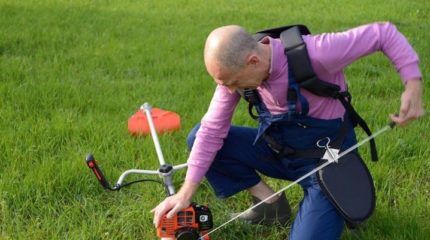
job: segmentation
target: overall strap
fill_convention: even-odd
[[[293,74],[291,66],[288,66],[289,84],[287,94],[287,102],[288,110],[287,114],[292,115],[297,113],[305,116],[307,115],[309,110],[309,106],[308,102],[304,96],[300,93],[300,87],[296,82],[294,74]],[[301,106],[301,110],[302,111],[298,112],[297,105],[298,99],[300,102]]]
[[[322,148],[317,148],[307,149],[301,150],[295,149],[289,146],[280,144],[268,134],[263,134],[263,138],[267,143],[270,148],[277,154],[277,159],[287,156],[287,157],[300,158],[322,158],[326,150]],[[347,114],[345,114],[344,119],[340,126],[337,134],[334,141],[331,142],[330,147],[337,149],[341,149],[343,143],[348,134],[348,131],[351,123],[349,119]]]
[[[331,97],[339,100],[346,110],[355,126],[358,124],[369,136],[372,134],[367,124],[359,114],[355,110],[351,104],[350,94],[347,92],[340,92],[340,87],[337,85],[323,81],[318,78],[313,70],[306,46],[302,36],[310,33],[306,27],[302,25],[298,25],[294,26],[290,26],[266,30],[260,32],[274,37],[279,36],[284,47],[284,52],[287,57],[289,67],[290,65],[296,80],[299,86],[304,88],[314,94],[323,97]],[[371,157],[372,161],[377,161],[378,159],[375,140],[373,139],[369,141],[371,149]],[[273,31],[272,34],[268,32]]]
[[[299,85],[316,95],[324,97],[330,97],[338,99],[342,104],[356,127],[357,123],[366,133],[369,137],[372,134],[370,129],[364,120],[355,110],[351,104],[351,97],[349,92],[340,92],[340,86],[326,82],[319,79],[314,72],[309,57],[306,46],[303,40],[299,27],[292,27],[280,33],[280,38],[285,50],[284,50],[288,60],[288,63],[291,67]],[[372,161],[377,161],[378,159],[375,140],[373,139],[369,141],[371,152],[371,157]]]

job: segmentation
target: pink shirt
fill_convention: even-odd
[[[322,80],[339,85],[343,91],[346,87],[343,69],[357,59],[377,51],[381,51],[391,60],[398,72],[404,84],[411,79],[422,79],[418,64],[419,60],[417,55],[404,36],[390,23],[375,23],[358,27],[344,32],[336,33],[328,33],[302,36],[306,44],[313,68],[318,77]],[[202,119],[200,128],[196,135],[195,141],[188,160],[188,168],[186,179],[196,183],[201,181],[211,164],[217,152],[222,146],[230,127],[234,110],[240,99],[240,95],[236,93],[230,93],[227,88],[218,84],[207,112]],[[261,84],[257,89],[264,103],[272,114],[284,113],[287,109],[286,99],[288,82],[287,58],[284,54],[284,49],[279,39],[269,38],[271,50],[271,65],[268,79]],[[333,119],[343,117],[344,109],[340,101],[332,98],[318,97],[301,88],[301,92],[309,102],[309,116],[322,119]]]

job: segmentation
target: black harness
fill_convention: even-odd
[[[369,136],[373,135],[366,123],[355,110],[351,104],[351,96],[348,91],[342,92],[340,86],[320,80],[314,72],[302,35],[311,34],[305,25],[294,25],[260,31],[253,36],[258,41],[267,36],[280,39],[284,47],[284,52],[288,60],[289,68],[299,88],[303,88],[318,96],[333,98],[339,100],[345,108],[344,120],[338,131],[334,141],[329,146],[339,150],[347,135],[351,122],[353,127],[359,125]],[[330,165],[317,172],[317,178],[322,190],[335,207],[339,210],[349,227],[353,227],[369,218],[374,211],[375,203],[375,192],[372,177],[367,167],[357,152],[352,152],[339,159],[337,163]],[[318,148],[304,149],[297,149],[278,142],[271,136],[270,132],[265,131],[262,136],[268,145],[276,154],[278,158],[286,157],[312,159],[321,159],[325,153],[325,149]],[[253,119],[261,118],[253,113],[253,107],[260,113],[262,102],[256,89],[245,89],[238,91],[249,104],[248,111]],[[288,88],[287,95],[287,103],[296,102],[299,97],[294,89]],[[370,144],[372,161],[378,161],[375,141],[371,139]]]
[[[307,35],[311,33],[305,25],[293,25],[282,27],[269,29],[257,32],[253,37],[258,41],[267,36],[280,39],[284,47],[284,52],[287,58],[297,82],[299,86],[318,96],[334,98],[340,101],[344,107],[349,118],[352,122],[354,127],[358,125],[365,131],[368,136],[373,134],[364,119],[358,114],[351,104],[351,94],[347,91],[341,92],[339,86],[319,79],[314,72],[311,63],[306,46],[301,35]],[[256,89],[246,89],[238,91],[248,103],[248,112],[253,119],[258,119],[258,116],[254,114],[252,110],[261,100]],[[275,151],[285,155],[290,155],[296,153],[295,150],[278,144],[266,134],[262,135]],[[370,140],[371,158],[373,162],[378,160],[375,140]],[[297,95],[295,91],[288,90],[287,96],[289,101],[297,101]],[[316,150],[311,150],[309,153]]]

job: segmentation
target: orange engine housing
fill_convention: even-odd
[[[202,231],[201,220],[203,219],[197,219],[200,217],[197,209],[201,209],[206,210],[208,214],[203,218],[206,221],[210,221],[210,228],[212,228],[212,217],[209,210],[206,206],[196,205],[193,204],[187,208],[183,210],[178,212],[175,216],[169,219],[164,215],[159,226],[157,229],[157,236],[160,238],[172,238],[176,239],[176,235],[178,231],[185,229],[195,231],[200,237],[206,234],[209,230],[206,224]],[[209,236],[205,236],[202,240],[210,240]]]

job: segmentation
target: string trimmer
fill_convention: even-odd
[[[116,191],[124,187],[138,182],[149,181],[161,183],[164,185],[168,196],[175,195],[175,190],[172,178],[174,173],[179,170],[187,167],[186,163],[174,166],[165,162],[151,114],[151,107],[147,102],[140,107],[140,111],[144,112],[146,116],[160,165],[159,170],[152,170],[130,169],[122,173],[116,184],[112,187],[99,166],[93,155],[89,154],[86,158],[86,162],[89,168],[92,170],[100,184],[107,190]],[[168,219],[164,216],[157,230],[157,236],[161,238],[174,238],[180,240],[202,239],[209,240],[209,236],[202,237],[213,227],[212,215],[208,207],[203,205],[192,203],[189,207],[179,212],[172,218]],[[129,174],[139,174],[158,175],[162,178],[163,182],[150,179],[144,179],[126,183],[124,180]]]

